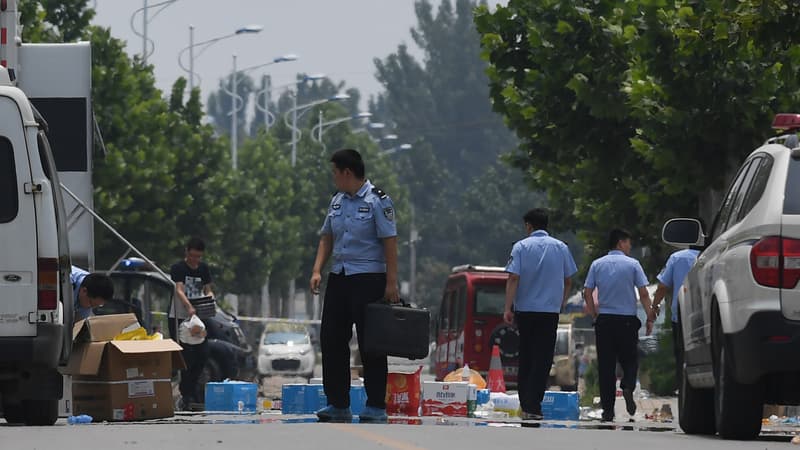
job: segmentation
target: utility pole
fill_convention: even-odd
[[[148,64],[147,63],[148,53],[148,44],[147,40],[148,30],[148,0],[144,0],[143,13],[143,19],[142,23],[143,27],[143,31],[142,35],[143,39],[143,45],[142,60],[144,65]]]

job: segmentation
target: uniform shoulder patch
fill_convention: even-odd
[[[388,196],[383,190],[378,187],[373,187],[372,192],[380,198],[380,199],[384,199],[388,197]]]

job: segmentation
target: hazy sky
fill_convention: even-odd
[[[217,87],[219,79],[231,73],[232,55],[236,53],[238,69],[264,63],[279,55],[294,53],[300,57],[297,61],[278,64],[249,72],[256,79],[265,71],[272,75],[274,86],[293,81],[296,72],[325,73],[335,81],[344,80],[348,87],[357,87],[365,98],[383,90],[375,78],[374,57],[384,58],[395,51],[398,45],[405,42],[420,60],[423,56],[411,38],[409,29],[416,24],[413,0],[178,0],[153,17],[157,8],[151,7],[148,35],[155,43],[155,49],[148,61],[154,68],[158,87],[167,92],[176,78],[188,75],[180,67],[177,60],[179,52],[189,45],[189,25],[194,25],[194,40],[198,42],[228,34],[248,24],[259,24],[265,28],[259,33],[239,35],[216,43],[195,59],[195,73],[201,76],[202,99],[205,103],[209,93]],[[95,24],[110,27],[114,36],[127,41],[129,54],[141,54],[143,40],[131,30],[131,15],[145,4],[142,0],[97,0]],[[142,30],[142,16],[140,12],[133,23],[137,30]],[[188,67],[188,51],[184,56],[184,65]],[[164,0],[149,0],[147,4],[152,5]]]

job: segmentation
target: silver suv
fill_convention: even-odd
[[[800,404],[800,234],[800,142],[796,134],[800,129],[800,114],[778,114],[772,126],[787,133],[771,139],[749,155],[733,180],[707,237],[698,221],[691,219],[672,219],[665,224],[662,234],[663,242],[678,246],[694,245],[703,248],[695,265],[687,276],[679,295],[679,331],[683,347],[683,365],[679,402],[681,428],[688,434],[718,434],[725,439],[754,439],[761,431],[763,404]]]

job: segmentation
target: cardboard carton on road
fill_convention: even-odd
[[[139,325],[134,314],[119,314],[93,317],[77,322],[73,329],[73,350],[65,372],[72,376],[73,414],[89,414],[97,421],[122,421],[172,417],[174,412],[171,382],[172,370],[186,367],[181,355],[182,348],[172,340],[111,340],[124,330]]]

